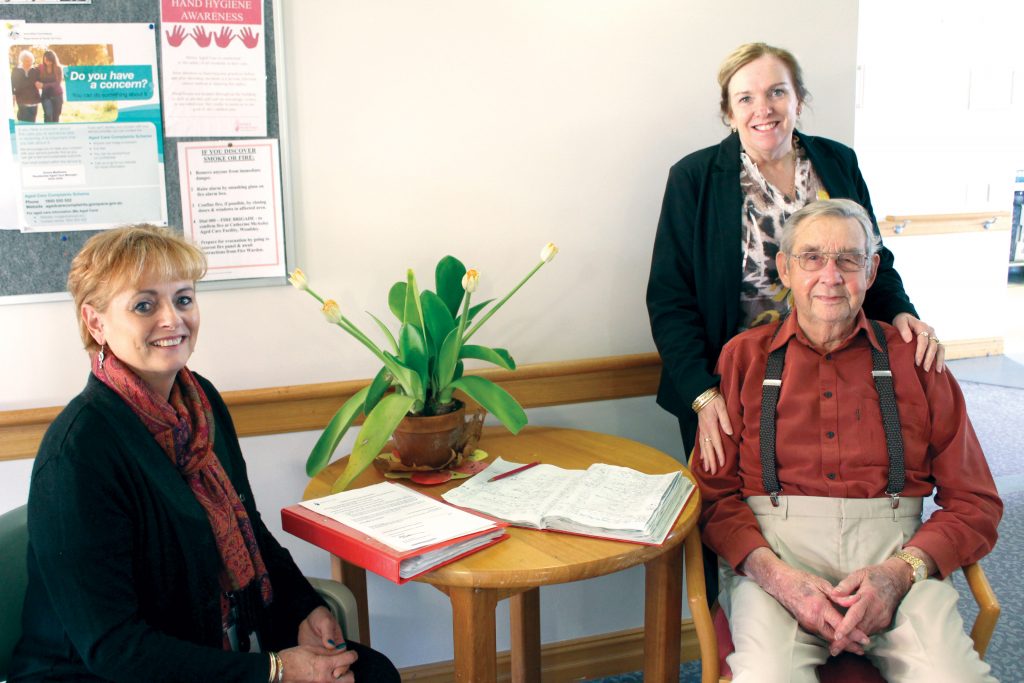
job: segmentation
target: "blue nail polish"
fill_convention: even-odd
[[[328,639],[328,641],[327,641],[331,646],[336,647],[337,647],[337,645],[333,639]]]

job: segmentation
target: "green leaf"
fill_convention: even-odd
[[[364,411],[368,413],[374,409],[385,393],[390,387],[393,379],[391,374],[385,366],[376,375],[368,388],[368,393],[365,400]]]
[[[432,351],[436,351],[450,332],[455,328],[455,321],[442,299],[436,294],[430,291],[425,291],[420,294],[428,336],[428,343]]]
[[[453,329],[445,338],[437,355],[437,363],[436,372],[437,382],[435,388],[441,395],[450,396],[450,391],[444,392],[452,380],[459,356],[459,351],[461,346],[458,329]]]
[[[314,446],[307,460],[306,470],[308,477],[314,477],[328,464],[341,439],[358,416],[363,413],[365,400],[369,392],[370,387],[366,387],[355,393],[348,401],[346,401],[330,420]]]
[[[399,336],[400,359],[403,364],[419,375],[421,382],[425,385],[429,383],[429,372],[428,359],[422,331],[414,325],[407,323],[402,326]]]
[[[414,324],[422,330],[424,326],[422,309],[420,303],[420,296],[416,282],[414,271],[408,268],[407,275],[407,282],[406,297],[404,307],[404,318],[402,322]]]
[[[468,315],[467,325],[473,320],[477,313],[478,313],[485,307],[489,304],[495,300],[493,298],[484,301],[480,303],[474,305],[470,307]],[[458,317],[455,321],[458,322]]]
[[[384,350],[383,354],[387,360],[385,364],[388,369],[392,374],[396,382],[400,385],[402,394],[410,395],[421,401],[424,399],[424,385],[420,376],[416,371],[407,366],[395,356]]]
[[[438,392],[438,404],[446,404],[451,402],[454,391],[454,388],[450,382],[447,387]],[[462,377],[464,373],[464,363],[460,360],[456,363],[453,375],[452,380],[456,380]]]
[[[383,448],[400,422],[406,415],[414,402],[414,397],[399,394],[387,394],[368,415],[357,437],[356,442],[345,469],[332,486],[331,493],[339,492],[347,488],[373,461]]]
[[[515,369],[515,362],[507,350],[502,348],[492,348],[476,345],[468,345],[463,345],[458,357],[464,359],[469,358],[487,361],[506,369],[511,370]]]
[[[367,312],[367,313],[376,323],[385,335],[394,353],[398,354],[398,345],[392,333],[391,332],[382,321],[371,313]]]
[[[526,414],[518,403],[509,393],[493,382],[485,378],[477,376],[465,376],[452,382],[451,386],[462,391],[493,415],[513,434],[517,434],[527,422]]]
[[[466,268],[461,261],[450,255],[440,259],[435,269],[435,284],[438,295],[446,306],[453,319],[459,312],[464,292],[462,285],[462,280],[466,272]]]
[[[405,322],[405,314],[404,316],[405,307],[407,284],[406,282],[396,282],[389,291],[388,298],[389,308],[398,320],[403,323]]]

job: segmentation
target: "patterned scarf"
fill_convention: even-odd
[[[250,519],[234,487],[213,451],[214,435],[214,419],[209,401],[193,374],[186,367],[179,371],[167,402],[154,393],[150,387],[124,363],[107,350],[102,364],[97,356],[93,357],[92,372],[102,382],[116,392],[140,419],[175,466],[205,511],[215,537],[217,548],[222,560],[221,584],[224,591],[234,592],[246,587],[254,580],[258,581],[260,596],[265,607],[271,603],[273,595],[268,573],[261,556]],[[226,626],[229,620],[230,604],[226,596],[222,595],[221,604],[222,620]]]

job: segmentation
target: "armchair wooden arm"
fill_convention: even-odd
[[[977,562],[963,567],[963,571],[972,594],[979,608],[979,612],[970,634],[980,658],[984,658],[986,652],[1001,611],[1001,607],[981,566]]]

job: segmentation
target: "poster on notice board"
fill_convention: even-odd
[[[263,0],[160,0],[162,29],[161,47],[166,133],[167,137],[262,137],[267,135],[267,82],[263,6]]]
[[[208,259],[208,271],[204,281],[216,281],[284,276],[286,271],[278,141],[273,139],[185,142],[178,143],[183,233],[203,250]]]
[[[0,218],[5,228],[31,232],[46,232],[100,229],[126,223],[148,222],[158,224],[167,222],[160,98],[157,83],[155,25],[143,23],[105,24],[40,24],[7,21],[0,37],[0,49],[7,57],[9,66],[1,71],[14,98],[0,98],[0,116],[9,120],[9,142],[2,144],[5,170],[0,180]]]

